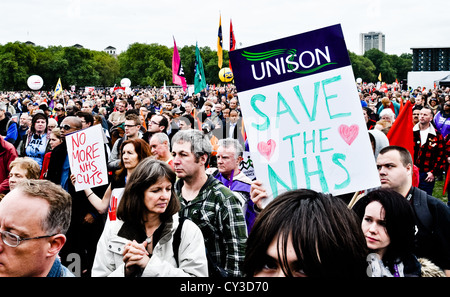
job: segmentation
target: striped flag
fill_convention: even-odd
[[[218,57],[218,67],[221,68],[222,68],[223,58],[223,50],[222,52],[223,45],[222,30],[221,21],[221,17],[220,15],[219,26],[218,35],[218,39],[217,43],[218,49],[217,53]]]

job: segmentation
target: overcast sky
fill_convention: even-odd
[[[216,50],[219,17],[221,14],[224,45],[225,50],[229,49],[229,25],[232,20],[238,48],[249,46],[339,23],[342,27],[348,50],[360,55],[359,34],[371,31],[381,32],[386,35],[386,53],[391,54],[413,53],[409,48],[427,46],[450,47],[450,22],[447,15],[450,10],[450,2],[443,0],[409,0],[405,1],[389,0],[313,0],[309,1],[305,0],[228,0],[224,1],[208,0],[110,0],[106,1],[94,0],[1,0],[0,7],[2,14],[0,18],[0,44],[17,41],[23,42],[30,41],[42,46],[56,45],[69,46],[79,43],[86,48],[100,51],[109,46],[117,47],[118,53],[126,50],[131,43],[156,43],[173,47],[173,35],[179,48],[185,45],[193,45],[197,42],[200,47],[208,46]]]

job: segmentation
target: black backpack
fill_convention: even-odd
[[[179,267],[179,248],[181,240],[181,233],[183,224],[186,218],[182,217],[179,220],[179,224],[174,234],[173,245],[173,251],[175,260],[177,264],[177,267]],[[205,247],[205,252],[207,257],[209,277],[227,277],[228,275],[226,271],[215,264],[206,248]]]

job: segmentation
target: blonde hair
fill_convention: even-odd
[[[34,160],[28,157],[19,157],[15,159],[10,163],[9,170],[11,171],[13,167],[17,166],[22,169],[26,170],[26,178],[31,179],[39,179],[40,177],[40,173],[41,169],[38,163]]]

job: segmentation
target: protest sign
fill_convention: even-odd
[[[239,166],[239,170],[241,171],[248,177],[252,180],[256,179],[255,172],[251,155],[249,151],[244,151],[243,154],[243,159],[240,163]]]
[[[263,182],[270,198],[267,203],[282,192],[291,189],[306,188],[336,195],[350,193],[380,185],[373,152],[364,119],[353,73],[340,24],[229,52],[250,149],[257,179]]]
[[[75,190],[78,191],[103,185],[108,184],[108,176],[103,138],[103,133],[101,125],[94,125],[94,126],[66,135],[66,140],[70,166],[72,174],[76,177]]]

